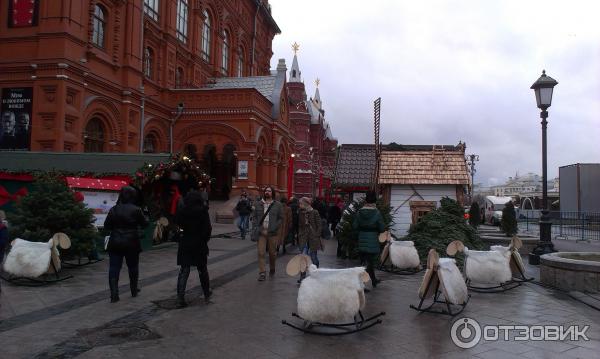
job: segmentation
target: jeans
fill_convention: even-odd
[[[124,257],[126,262],[128,269],[130,279],[138,275],[139,269],[139,253],[136,252],[125,255],[117,254],[113,253],[109,253],[109,280],[114,277],[118,280]]]
[[[310,250],[308,244],[306,244],[302,250],[302,253],[310,256],[312,262],[318,269],[319,265],[319,260],[317,254],[317,250]]]
[[[245,238],[247,232],[249,228],[249,215],[240,215],[239,223],[238,227],[242,238]]]

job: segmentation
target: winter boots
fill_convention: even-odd
[[[138,287],[138,279],[139,273],[131,273],[129,274],[130,280],[130,286],[131,296],[133,297],[137,297],[137,296],[140,291],[140,290]]]
[[[119,301],[118,284],[118,278],[109,278],[110,296],[110,303],[114,303]]]

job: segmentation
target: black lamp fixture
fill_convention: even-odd
[[[547,194],[547,137],[546,133],[548,112],[547,109],[551,106],[553,94],[553,89],[559,82],[546,75],[545,70],[543,70],[542,74],[531,87],[535,93],[537,106],[541,111],[540,115],[542,127],[542,174],[543,180],[542,184],[543,188],[542,197],[542,209],[539,222],[540,228],[540,240],[538,244],[529,255],[529,263],[532,265],[540,265],[540,256],[544,254],[555,252],[551,239],[551,230],[552,224],[549,216]]]

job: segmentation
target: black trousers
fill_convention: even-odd
[[[210,296],[210,285],[209,276],[207,268],[207,256],[203,256],[202,261],[196,266],[204,295],[206,297]],[[184,295],[186,287],[187,281],[189,277],[191,266],[187,265],[181,265],[178,277],[178,285],[177,289],[178,295]]]
[[[376,285],[377,284],[377,280],[375,276],[374,268],[376,264],[378,256],[378,254],[368,253],[364,252],[360,252],[360,257],[361,263],[367,264],[366,265],[366,270],[370,277],[372,284]]]
[[[119,278],[121,268],[123,263],[123,259],[125,259],[128,269],[130,279],[138,276],[139,268],[139,253],[134,252],[126,255],[113,253],[109,253],[109,279],[114,278]]]

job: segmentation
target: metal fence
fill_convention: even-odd
[[[554,238],[587,241],[596,240],[600,241],[600,212],[577,212],[555,211],[550,211],[550,219],[552,223],[552,237]],[[520,231],[535,233],[539,233],[539,219],[541,214],[541,210],[519,210],[517,216]]]

